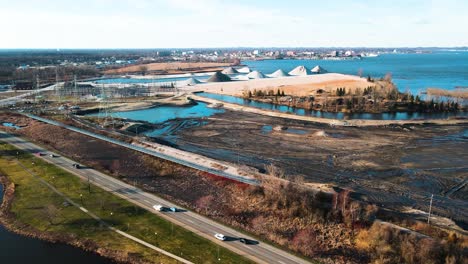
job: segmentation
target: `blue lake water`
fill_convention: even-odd
[[[375,114],[367,113],[340,113],[318,111],[295,108],[283,105],[278,105],[250,100],[232,96],[207,93],[197,93],[197,95],[222,101],[257,108],[295,114],[303,116],[310,116],[334,119],[363,119],[386,120],[396,120],[419,119],[426,119],[430,118],[435,119],[445,119],[449,117],[460,116],[468,117],[468,112],[442,113],[421,113],[413,112],[415,113],[406,112],[384,113]]]
[[[145,121],[153,123],[162,123],[172,119],[179,118],[198,118],[207,117],[215,114],[224,112],[223,109],[208,108],[206,103],[201,102],[197,104],[192,106],[160,106],[153,108],[141,110],[121,112],[112,113],[114,117],[123,118],[134,120]],[[89,116],[100,116],[100,114],[92,114]]]
[[[279,69],[282,69],[287,72],[300,65],[312,68],[316,65],[320,65],[329,72],[357,75],[361,68],[363,76],[383,77],[388,73],[392,74],[394,83],[396,84],[399,90],[403,92],[409,90],[414,94],[418,94],[428,88],[440,88],[449,90],[453,90],[457,87],[468,87],[468,51],[462,51],[453,52],[449,51],[434,51],[433,53],[421,54],[383,54],[377,57],[369,57],[358,60],[274,60],[252,61],[242,61],[242,63],[248,66],[253,70],[259,70],[265,74],[269,74]],[[186,80],[191,77],[172,77],[157,79],[139,79],[113,78],[97,80],[96,83],[153,83],[164,82],[168,83]],[[192,76],[200,80],[205,80],[210,76]]]
[[[468,52],[460,51],[461,52],[438,51],[430,54],[383,54],[377,57],[367,58],[360,60],[343,60],[339,61],[325,60],[275,60],[253,61],[242,61],[254,70],[258,70],[266,74],[282,69],[287,72],[300,65],[303,65],[309,68],[319,65],[326,69],[329,72],[357,75],[361,68],[364,76],[370,75],[374,77],[384,77],[388,72],[392,74],[394,82],[401,92],[409,89],[412,93],[417,94],[427,88],[439,88],[451,90],[458,86],[463,87],[468,87]]]

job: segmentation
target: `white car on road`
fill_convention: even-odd
[[[224,234],[216,233],[214,236],[218,239],[223,241],[226,240],[226,236],[222,235]]]
[[[154,205],[153,208],[157,211],[164,211],[165,207],[164,207],[161,205]]]

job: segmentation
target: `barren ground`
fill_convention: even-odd
[[[229,66],[229,63],[194,62],[167,62],[163,63],[154,63],[138,65],[134,65],[123,67],[118,69],[114,69],[108,70],[103,73],[108,74],[123,74],[130,73],[141,72],[141,67],[143,66],[147,67],[147,72],[160,72],[168,74],[184,73],[188,72],[192,72],[201,70],[206,71],[212,71],[221,70],[225,67]]]
[[[184,128],[182,121],[168,121],[171,128],[164,138],[180,148],[217,159],[248,165],[263,170],[267,164],[273,164],[283,169],[287,177],[293,178],[298,176],[305,179],[305,183],[329,183],[353,190],[360,194],[360,199],[370,201],[388,208],[399,209],[410,206],[427,212],[431,193],[435,195],[434,212],[440,215],[450,217],[461,222],[465,227],[468,222],[468,212],[462,208],[468,208],[468,195],[466,186],[455,192],[450,192],[465,181],[468,176],[468,168],[466,162],[468,143],[468,127],[464,125],[438,126],[432,125],[357,128],[349,127],[331,127],[324,125],[274,118],[241,112],[226,111],[211,118],[200,120],[208,123],[203,126],[192,126]],[[273,128],[280,125],[289,129],[278,132]]]
[[[335,89],[339,87],[356,87],[364,89],[369,86],[373,86],[373,83],[368,83],[366,79],[357,76],[334,73],[326,73],[328,74],[323,74],[303,76],[296,76],[277,78],[254,79],[247,81],[239,81],[216,83],[209,83],[182,88],[185,90],[190,91],[198,91],[202,90],[206,92],[239,96],[245,91],[257,89],[258,90],[270,90],[285,89],[286,94],[290,92],[298,93],[298,95],[303,95],[302,89],[307,89],[304,93],[308,94],[309,89],[314,90],[318,88],[330,87],[328,89]]]

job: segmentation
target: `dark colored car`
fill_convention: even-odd
[[[77,169],[81,168],[80,167],[80,165],[76,163],[75,162],[72,166]]]

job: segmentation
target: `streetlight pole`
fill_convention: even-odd
[[[91,191],[90,180],[90,176],[88,173],[87,178],[88,188],[88,192],[90,195]]]

